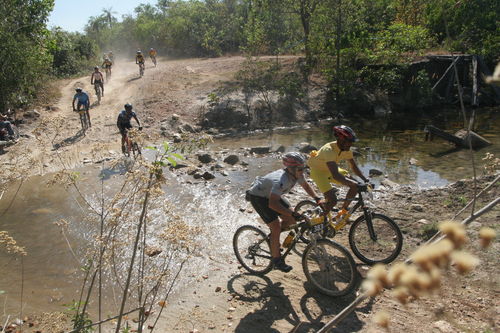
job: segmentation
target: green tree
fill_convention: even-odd
[[[0,5],[0,12],[2,16],[0,20],[0,62],[0,111],[4,111],[8,106],[26,103],[36,94],[36,88],[42,83],[51,63],[51,57],[46,48],[48,33],[46,26],[46,22],[54,4],[54,0],[1,0]]]

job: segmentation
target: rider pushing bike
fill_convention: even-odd
[[[121,142],[122,146],[122,150],[125,151],[125,145],[126,143],[129,151],[132,149],[131,144],[132,144],[127,135],[128,130],[133,128],[131,124],[131,119],[134,118],[138,125],[140,130],[142,130],[141,124],[137,117],[136,113],[132,111],[133,107],[131,104],[128,103],[124,105],[125,109],[120,112],[117,119],[117,126],[122,136]]]
[[[352,151],[350,149],[352,145],[357,139],[355,132],[348,126],[341,125],[333,127],[333,132],[337,139],[336,141],[330,142],[321,147],[319,151],[312,151],[311,156],[308,161],[308,165],[310,168],[310,176],[324,195],[326,200],[325,206],[325,214],[329,212],[337,203],[336,189],[332,187],[331,182],[350,187],[342,208],[346,210],[350,203],[357,193],[358,187],[358,183],[353,179],[347,176],[347,171],[339,168],[338,163],[343,160],[347,160],[352,171],[366,183],[368,180],[359,169],[354,159]]]
[[[277,170],[268,174],[263,177],[257,177],[248,191],[247,190],[248,199],[256,211],[269,227],[271,232],[270,236],[272,261],[274,268],[287,273],[293,268],[286,264],[280,253],[280,244],[279,239],[281,231],[286,229],[295,224],[296,219],[301,217],[291,209],[288,201],[282,197],[292,189],[296,183],[299,183],[309,195],[319,202],[320,200],[313,188],[306,181],[304,175],[304,171],[306,160],[299,152],[291,152],[284,155],[282,159],[285,168]]]

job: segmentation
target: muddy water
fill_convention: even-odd
[[[6,214],[0,217],[2,224],[1,229],[9,232],[21,245],[25,246],[29,255],[21,261],[5,254],[0,254],[0,266],[4,273],[0,278],[0,301],[3,319],[10,314],[18,317],[20,309],[21,282],[23,279],[23,313],[62,310],[77,297],[81,279],[81,256],[87,245],[93,241],[92,235],[96,228],[84,219],[89,213],[74,190],[61,187],[45,187],[50,176],[32,178],[24,182]],[[190,260],[184,271],[184,277],[178,285],[177,291],[208,271],[210,262],[224,263],[234,260],[231,245],[232,234],[239,225],[255,222],[255,215],[241,212],[239,208],[248,208],[242,198],[244,190],[256,176],[280,167],[280,161],[273,155],[261,157],[242,156],[248,164],[248,169],[228,167],[226,177],[215,171],[216,179],[209,182],[195,181],[190,177],[171,175],[166,189],[165,203],[173,204],[173,209],[186,221],[201,228],[202,232],[197,239],[203,249],[203,254]],[[380,169],[388,179],[401,184],[411,184],[424,188],[443,185],[459,179],[472,176],[470,153],[466,150],[452,151],[452,146],[439,139],[432,142],[425,142],[423,132],[417,128],[410,130],[382,127],[378,122],[359,124],[360,141],[355,144],[361,154],[357,159],[362,170],[366,175],[371,168]],[[241,147],[272,146],[274,150],[282,144],[288,152],[303,142],[308,142],[318,147],[323,143],[333,140],[321,125],[301,129],[285,130],[256,134],[251,138],[217,139],[210,149],[244,153]],[[120,184],[126,166],[119,164],[116,168],[103,170],[97,165],[80,170],[85,177],[81,190],[91,203],[96,204],[99,196],[98,190],[101,178],[110,192]],[[500,122],[497,115],[479,132],[495,144],[473,153],[480,174],[485,152],[490,152],[500,157]],[[166,222],[161,210],[151,210],[153,233],[160,233]],[[17,188],[14,183],[0,201],[0,214],[10,205]],[[52,222],[65,218],[70,224],[65,234]],[[108,310],[114,312],[111,298],[108,294]],[[161,240],[151,239],[152,244]]]

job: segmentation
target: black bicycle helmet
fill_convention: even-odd
[[[341,126],[335,126],[333,127],[334,135],[338,138],[342,137],[352,142],[358,141],[355,133],[350,127],[343,125],[339,125]]]
[[[78,87],[74,90],[77,92],[82,92],[82,88]]]
[[[128,103],[124,105],[125,110],[126,110],[128,111],[133,109],[133,106],[130,104]]]

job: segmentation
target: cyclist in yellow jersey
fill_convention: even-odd
[[[359,169],[354,159],[353,154],[350,148],[353,142],[357,140],[355,133],[350,127],[342,125],[333,128],[337,141],[330,142],[326,144],[318,151],[311,152],[311,156],[308,161],[308,165],[310,168],[310,176],[324,195],[326,200],[325,207],[326,214],[336,205],[337,201],[336,190],[332,186],[332,182],[343,185],[348,186],[349,188],[345,201],[342,208],[347,209],[351,200],[356,196],[358,185],[356,181],[349,177],[347,171],[339,168],[338,163],[344,159],[348,162],[353,173],[360,177],[364,182],[368,182],[368,180]]]

